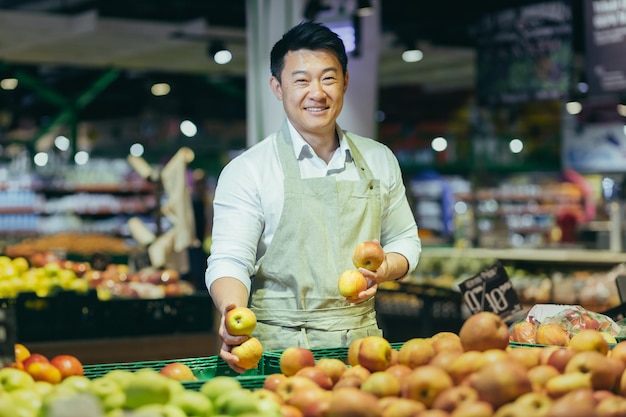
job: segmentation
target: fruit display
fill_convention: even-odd
[[[47,252],[52,248],[62,250],[67,253],[79,254],[88,256],[97,253],[120,254],[129,254],[135,249],[128,245],[125,240],[118,238],[106,235],[90,233],[79,233],[65,232],[29,239],[7,246],[4,250],[6,255],[10,257],[23,257],[28,258],[37,254]]]
[[[111,367],[108,371],[95,375],[68,375],[55,382],[38,381],[23,368],[14,364],[0,369],[0,416],[42,417],[64,415],[63,410],[78,409],[84,415],[103,417],[140,416],[198,417],[203,416],[326,417],[370,416],[375,417],[511,417],[524,416],[553,417],[566,416],[605,417],[626,415],[626,342],[608,343],[597,329],[586,329],[570,339],[567,346],[509,345],[506,322],[491,313],[481,312],[469,317],[459,332],[439,332],[427,338],[413,338],[398,344],[390,343],[381,336],[370,336],[354,341],[345,349],[310,349],[294,346],[281,351],[267,352],[269,360],[260,363],[261,374],[255,376],[255,384],[249,385],[245,376],[216,375],[199,379],[196,372],[182,362],[172,361],[159,369],[140,363],[133,370]],[[34,369],[45,361],[22,345],[16,347],[16,362],[24,364],[29,357],[34,356],[28,368]],[[13,414],[2,414],[6,409]]]
[[[59,291],[66,290],[84,293],[91,289],[96,290],[100,299],[105,300],[115,297],[155,299],[171,296],[179,296],[193,294],[196,290],[190,282],[181,280],[179,272],[171,269],[160,269],[149,267],[131,273],[127,264],[108,264],[104,270],[95,269],[89,262],[81,261],[63,260],[50,251],[33,253],[29,258],[19,256],[13,258],[0,254],[0,298],[14,298],[19,294],[25,292],[34,292],[40,297],[52,296]]]
[[[588,330],[594,330],[593,334],[600,336],[608,343],[616,343],[616,338],[620,336],[623,331],[621,326],[609,317],[605,315],[589,311],[580,306],[560,305],[546,304],[548,305],[536,305],[528,311],[525,318],[512,324],[509,328],[510,332],[510,341],[514,342],[545,345],[568,346],[579,333],[589,334]]]

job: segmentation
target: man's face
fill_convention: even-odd
[[[348,75],[344,76],[340,63],[334,54],[325,50],[303,50],[289,51],[285,57],[280,83],[275,77],[271,78],[270,83],[272,90],[278,99],[283,101],[283,106],[289,119],[296,129],[306,140],[309,135],[317,135],[334,134],[335,122],[341,111],[343,104],[343,98],[348,86]]]

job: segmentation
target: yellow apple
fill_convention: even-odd
[[[596,351],[604,355],[608,354],[610,348],[609,344],[600,331],[592,329],[582,329],[572,337],[567,346],[571,349],[578,351]]]
[[[311,350],[303,347],[295,346],[291,346],[283,351],[279,359],[279,366],[282,373],[287,376],[292,376],[296,374],[298,370],[308,366],[315,366],[315,358]]]
[[[383,371],[390,366],[392,353],[393,348],[388,340],[381,336],[368,336],[363,338],[360,344],[358,355],[359,364],[372,372]]]
[[[353,299],[358,298],[358,294],[363,291],[367,290],[367,281],[363,274],[357,270],[350,269],[345,271],[339,276],[338,283],[338,287],[339,293],[343,296],[348,299]]]
[[[239,358],[238,366],[247,370],[256,368],[262,357],[263,350],[261,342],[256,337],[251,337],[240,345],[233,347],[231,353]]]
[[[383,262],[385,258],[385,253],[381,245],[376,241],[365,241],[360,243],[355,247],[352,258],[353,263],[356,268],[363,268],[372,271],[377,270]]]
[[[257,319],[255,313],[247,307],[237,307],[226,312],[224,323],[226,329],[232,336],[246,336],[252,334],[257,324]]]

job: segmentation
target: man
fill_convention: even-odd
[[[281,129],[258,143],[230,162],[221,173],[215,193],[212,244],[206,275],[206,282],[217,309],[222,315],[218,332],[222,342],[220,355],[235,370],[242,372],[230,350],[247,338],[228,334],[224,327],[224,313],[237,306],[249,306],[256,314],[258,322],[253,335],[259,338],[265,350],[276,350],[298,345],[311,348],[347,346],[354,340],[370,335],[381,335],[374,308],[374,297],[378,283],[403,278],[416,267],[421,249],[414,217],[408,203],[397,160],[389,148],[376,141],[343,131],[336,124],[348,85],[347,57],[342,40],[326,27],[316,22],[304,22],[291,29],[274,45],[270,57],[272,93],[283,103],[286,119]],[[368,289],[360,293],[357,299],[348,301],[338,293],[337,279],[344,270],[352,268],[352,253],[357,244],[367,240],[378,240],[386,251],[385,262],[375,271],[360,270],[368,280]]]

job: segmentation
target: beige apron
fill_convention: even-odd
[[[258,322],[254,335],[259,338],[265,350],[282,350],[291,346],[314,348],[349,346],[352,341],[370,335],[383,335],[377,324],[373,297],[361,303],[349,304],[338,292],[337,283],[339,275],[347,269],[354,269],[351,259],[353,250],[358,242],[380,238],[382,213],[379,181],[374,178],[364,159],[348,137],[351,153],[360,175],[360,181],[337,181],[335,176],[307,179],[301,179],[298,163],[294,155],[287,122],[277,134],[277,149],[285,177],[284,188],[285,199],[281,218],[275,235],[265,255],[260,259],[257,274],[253,277],[250,306],[256,314]]]

